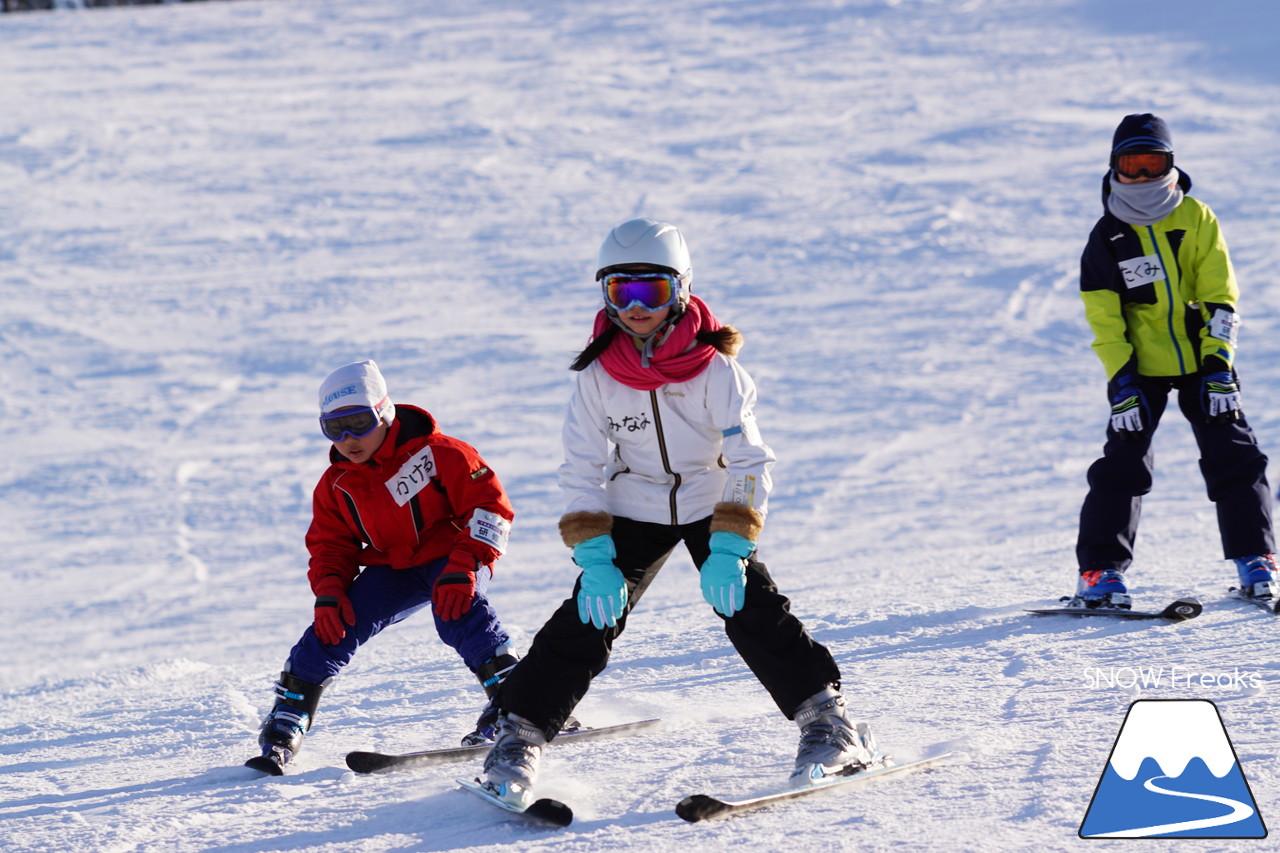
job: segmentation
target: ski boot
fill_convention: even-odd
[[[518,657],[511,652],[508,646],[502,645],[495,649],[495,655],[489,659],[475,671],[488,698],[476,722],[474,730],[461,739],[461,746],[471,746],[494,743],[500,710],[496,703],[496,694],[499,686],[518,661]],[[560,729],[560,733],[573,732],[583,729],[581,724],[574,716],[569,716]]]
[[[485,786],[495,794],[509,803],[527,806],[533,799],[531,788],[536,778],[542,750],[547,741],[544,733],[533,722],[514,714],[506,714],[499,717],[496,741],[484,761]]]
[[[851,774],[885,760],[884,754],[879,750],[867,724],[849,719],[844,698],[833,687],[827,687],[804,702],[795,710],[794,719],[801,729],[800,743],[790,784],[798,788],[819,784],[826,778]]]
[[[1274,601],[1280,598],[1280,569],[1277,565],[1274,554],[1263,554],[1249,557],[1234,559],[1240,581],[1240,591],[1245,597],[1255,600]]]
[[[494,655],[484,662],[475,672],[488,699],[476,722],[474,730],[461,739],[461,746],[471,746],[494,742],[496,736],[499,712],[494,698],[500,684],[518,661],[518,657],[511,653],[509,646],[501,645],[494,649]]]
[[[262,754],[246,762],[246,766],[273,775],[283,775],[283,769],[300,751],[304,735],[309,730],[322,693],[331,680],[316,684],[304,681],[285,670],[275,688],[277,701],[265,720],[259,738]]]
[[[1114,569],[1081,571],[1075,597],[1067,601],[1069,607],[1108,608],[1131,609],[1133,600],[1127,593],[1122,572]]]

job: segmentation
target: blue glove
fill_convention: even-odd
[[[755,543],[738,534],[724,531],[712,532],[710,539],[711,553],[700,569],[700,580],[703,597],[717,612],[726,617],[731,617],[743,607],[745,597],[746,575],[746,559],[755,551]]]
[[[618,620],[623,614],[628,595],[626,582],[621,572],[613,563],[616,551],[611,535],[600,535],[584,541],[574,547],[574,560],[582,569],[579,592],[577,598],[579,617],[583,624],[594,624],[597,629],[616,626]]]
[[[1204,374],[1202,385],[1209,423],[1224,423],[1238,419],[1241,406],[1241,398],[1239,388],[1231,373],[1224,371],[1217,371]]]
[[[1110,422],[1112,429],[1124,439],[1138,439],[1146,429],[1150,417],[1143,389],[1141,377],[1135,374],[1120,373],[1109,384],[1109,394],[1112,405]]]

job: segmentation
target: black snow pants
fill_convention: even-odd
[[[1224,558],[1229,559],[1275,552],[1270,493],[1266,477],[1267,460],[1242,414],[1235,422],[1208,423],[1200,396],[1202,379],[1196,374],[1175,378],[1144,378],[1144,393],[1151,412],[1147,431],[1138,439],[1125,439],[1108,426],[1104,456],[1093,463],[1088,472],[1089,490],[1081,511],[1077,555],[1080,572],[1109,568],[1124,571],[1132,561],[1143,496],[1151,491],[1153,468],[1152,437],[1166,408],[1169,394],[1176,390],[1179,407],[1191,425],[1201,456],[1199,462],[1209,498],[1215,505]]]
[[[683,525],[652,524],[615,516],[612,533],[617,554],[615,563],[627,581],[629,596],[625,611],[615,627],[600,629],[580,621],[576,599],[580,582],[537,634],[528,651],[500,686],[496,701],[502,711],[520,715],[538,726],[552,739],[589,689],[592,679],[606,668],[614,641],[624,630],[627,616],[675,546],[683,541],[695,565],[702,566],[709,554],[710,518]],[[721,617],[730,642],[788,719],[802,702],[829,685],[839,687],[840,672],[828,649],[816,642],[789,609],[789,600],[779,592],[765,568],[753,555],[748,559],[744,608],[729,618]]]

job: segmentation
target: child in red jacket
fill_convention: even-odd
[[[343,365],[323,382],[320,391],[320,427],[331,446],[330,465],[314,491],[313,520],[305,539],[310,556],[309,581],[316,596],[314,621],[291,651],[276,688],[276,704],[266,718],[259,740],[264,754],[246,764],[276,775],[298,753],[323,691],[360,646],[378,632],[431,604],[439,638],[456,650],[490,696],[517,659],[507,646],[509,637],[485,595],[493,564],[506,549],[513,509],[497,477],[472,446],[442,433],[431,415],[416,406],[393,406],[377,364],[370,360]],[[475,730],[462,740],[464,744],[491,740],[496,712],[487,705]]]

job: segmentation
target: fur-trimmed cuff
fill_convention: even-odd
[[[754,543],[758,542],[762,531],[764,520],[760,513],[748,506],[730,502],[718,502],[715,507],[709,530],[714,533],[719,531],[735,533]]]
[[[566,546],[571,548],[589,539],[602,535],[607,535],[611,533],[612,525],[612,515],[604,512],[577,511],[563,515],[559,522],[559,530],[563,541]]]

